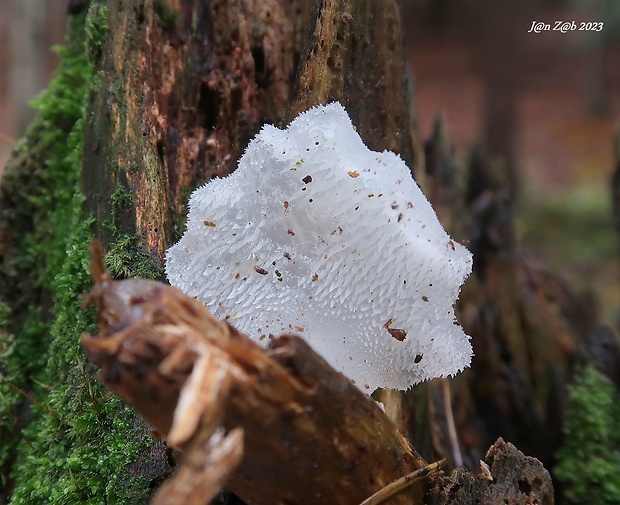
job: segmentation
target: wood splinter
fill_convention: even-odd
[[[390,505],[422,504],[425,484],[420,481],[420,473],[427,475],[438,463],[428,466],[396,429],[378,406],[309,348],[300,337],[286,335],[273,340],[266,351],[228,324],[213,317],[201,304],[172,287],[154,281],[142,280],[111,281],[103,266],[102,247],[97,242],[91,246],[91,269],[96,285],[85,299],[98,305],[99,336],[84,335],[81,342],[89,359],[101,368],[98,378],[139,413],[175,448],[183,452],[183,460],[174,477],[163,485],[152,502],[157,505],[181,504],[204,505],[226,485],[248,504],[288,503],[298,505],[325,503],[341,505],[368,505],[369,496],[388,492],[403,478],[407,484],[393,492]]]

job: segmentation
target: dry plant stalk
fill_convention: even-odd
[[[83,335],[82,344],[89,359],[101,367],[99,379],[142,415],[174,448],[183,452],[183,460],[175,476],[160,489],[153,502],[157,505],[180,503],[192,505],[205,504],[226,485],[249,504],[287,503],[300,505],[321,503],[356,505],[396,480],[426,465],[376,404],[331,367],[298,337],[286,335],[272,341],[269,349],[265,350],[224,322],[216,319],[200,304],[174,288],[154,281],[140,280],[111,281],[103,266],[101,244],[91,246],[91,270],[96,283],[86,300],[98,304],[99,336]],[[423,482],[417,483],[389,499],[391,505],[422,503]]]

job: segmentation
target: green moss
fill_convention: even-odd
[[[133,205],[134,201],[134,196],[130,189],[120,184],[116,188],[112,194],[110,198],[113,211],[118,213],[127,211],[131,209]]]
[[[83,217],[84,198],[79,191],[85,108],[92,80],[94,48],[100,51],[105,31],[105,8],[94,3],[86,18],[71,18],[68,45],[57,50],[63,59],[47,90],[34,102],[40,113],[13,155],[13,162],[2,181],[3,225],[21,232],[10,244],[13,252],[0,271],[6,282],[0,291],[11,310],[3,309],[0,319],[12,318],[1,328],[5,335],[15,335],[0,366],[2,376],[25,390],[47,408],[30,403],[30,416],[14,416],[28,400],[4,383],[0,384],[0,462],[2,484],[12,480],[15,486],[11,501],[14,505],[41,503],[56,505],[141,503],[147,501],[149,492],[147,479],[130,477],[131,466],[151,442],[131,411],[93,380],[94,371],[84,358],[79,343],[80,333],[94,326],[94,312],[82,310],[80,295],[88,291],[92,284],[89,276],[87,247],[92,239],[91,221]],[[117,194],[117,202],[120,207],[127,199]]]
[[[89,14],[85,21],[84,27],[85,33],[85,44],[86,54],[92,64],[96,63],[101,56],[106,34],[109,28],[106,21],[107,7],[95,3],[90,7]]]
[[[2,265],[3,282],[0,286],[1,297],[11,306],[11,319],[6,330],[15,337],[12,352],[1,361],[0,369],[5,379],[27,391],[34,397],[42,399],[48,391],[33,384],[40,378],[48,358],[47,349],[51,340],[49,307],[52,301],[51,281],[64,263],[64,235],[71,220],[77,173],[73,166],[76,148],[81,138],[74,126],[82,115],[82,104],[90,72],[82,57],[74,46],[55,48],[63,62],[48,90],[33,102],[39,109],[38,117],[19,144],[7,166],[1,185],[2,227],[19,232],[2,245],[14,249]],[[0,386],[3,402],[0,406],[0,461],[3,482],[7,482],[20,437],[19,432],[30,419],[16,415],[25,401],[23,395],[3,382]],[[41,413],[33,409],[35,416]]]
[[[620,401],[613,385],[609,379],[590,366],[586,368],[578,375],[570,392],[570,397],[564,431],[565,437],[564,445],[557,452],[558,463],[555,469],[555,475],[563,484],[565,502],[569,504],[611,505],[620,503]]]
[[[105,257],[105,264],[114,279],[141,278],[164,280],[165,276],[163,269],[157,266],[153,258],[147,249],[140,245],[140,237],[136,235],[129,235],[121,231],[121,219],[123,215],[133,209],[134,201],[134,195],[132,191],[122,184],[118,184],[110,198],[111,218],[105,222],[105,226],[112,234],[114,241],[109,247]]]
[[[140,246],[138,237],[125,235],[116,238],[115,243],[111,244],[105,256],[105,263],[113,278],[118,279],[135,278],[133,277],[159,280],[163,280],[165,277],[163,269],[156,266],[153,259],[148,250]]]
[[[0,328],[2,328],[8,325],[11,315],[11,311],[10,307],[6,304],[4,303],[0,303]]]
[[[104,226],[111,232],[114,237],[118,238],[122,235],[121,228],[121,222],[126,214],[133,209],[134,196],[132,191],[125,186],[119,183],[110,197],[111,217],[104,222]]]
[[[4,303],[0,303],[0,359],[5,358],[10,354],[13,344],[13,335],[9,329],[11,314],[10,307]]]
[[[94,325],[93,314],[82,309],[78,294],[87,291],[91,283],[87,270],[88,256],[84,246],[92,239],[89,222],[81,219],[81,206],[76,206],[73,224],[75,228],[66,241],[66,260],[53,281],[53,290],[55,294],[54,319],[49,329],[53,339],[49,349],[49,358],[44,371],[39,377],[40,382],[53,388],[45,396],[44,402],[53,413],[35,407],[35,418],[24,431],[24,437],[30,441],[30,447],[22,446],[14,473],[17,483],[11,504],[47,503],[60,505],[81,504],[138,503],[147,499],[149,483],[142,479],[130,479],[128,471],[140,451],[150,444],[149,437],[136,435],[136,422],[133,413],[114,397],[106,398],[105,388],[93,381],[94,370],[86,363],[79,345],[79,336],[84,328]],[[43,399],[44,388],[40,386],[38,396]]]

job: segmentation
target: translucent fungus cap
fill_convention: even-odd
[[[472,269],[472,255],[444,231],[427,199],[412,178],[409,169],[396,153],[369,151],[356,132],[342,104],[335,103],[310,109],[296,118],[285,131],[268,125],[252,140],[233,175],[212,181],[195,191],[190,198],[187,229],[181,240],[167,251],[166,270],[170,283],[205,304],[214,313],[257,341],[267,343],[269,336],[297,332],[327,361],[369,394],[377,387],[404,389],[429,378],[452,376],[470,364],[472,352],[469,338],[455,321],[453,307],[461,285]]]

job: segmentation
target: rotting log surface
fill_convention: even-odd
[[[249,504],[357,504],[398,478],[427,464],[412,449],[377,405],[316,354],[298,337],[286,335],[272,341],[266,351],[224,322],[217,320],[200,304],[174,288],[152,281],[139,280],[109,281],[101,267],[96,275],[100,279],[88,298],[99,305],[100,337],[83,336],[83,346],[88,358],[101,367],[100,380],[132,406],[177,448],[185,452],[186,457],[173,480],[163,487],[155,501],[159,505],[170,503],[161,497],[167,492],[178,501],[180,488],[185,490],[199,479],[201,487],[214,475],[224,483],[226,475],[203,468],[210,455],[204,444],[222,438],[222,427],[231,438],[243,430],[243,459],[228,481],[227,486]],[[422,485],[417,485],[391,499],[392,505],[422,503]],[[227,453],[231,462],[228,471],[235,466],[235,455]],[[192,461],[196,461],[196,470],[192,471]]]
[[[82,181],[87,212],[97,218],[96,233],[107,244],[114,242],[114,231],[140,236],[140,242],[161,263],[164,253],[182,231],[177,216],[184,213],[189,190],[215,176],[224,176],[233,171],[248,142],[263,124],[290,121],[299,111],[335,100],[343,102],[366,144],[378,151],[388,149],[399,153],[412,168],[422,159],[412,140],[418,133],[409,113],[410,102],[397,0],[242,0],[235,2],[220,0],[111,0],[105,3],[108,30],[93,57],[99,75],[89,101],[84,136],[84,173]],[[133,194],[133,207],[111,217],[110,197],[119,187]],[[108,223],[115,222],[117,230],[112,230]]]
[[[315,105],[340,100],[345,106],[365,143],[369,148],[377,151],[390,150],[398,153],[413,170],[421,164],[420,153],[416,152],[414,139],[417,134],[410,113],[410,85],[406,72],[402,30],[398,6],[394,0],[374,1],[370,0],[322,0],[317,3],[315,20],[305,48],[297,81],[297,93],[287,119],[291,120],[300,113]]]
[[[525,456],[513,445],[500,438],[487,452],[481,474],[475,477],[463,468],[456,468],[448,478],[435,478],[429,492],[428,505],[534,505],[550,505],[554,504],[554,493],[550,475],[537,459]]]
[[[118,187],[133,192],[133,209],[122,214],[118,224],[122,233],[139,234],[142,243],[159,262],[179,232],[173,214],[183,214],[189,189],[217,175],[223,176],[233,171],[248,142],[264,122],[277,123],[283,116],[288,105],[311,0],[243,0],[236,2],[220,0],[112,0],[105,2],[107,30],[100,49],[94,56],[98,72],[98,82],[91,95],[85,131],[83,190],[87,197],[86,210],[97,218],[97,235],[107,243],[114,241],[113,232],[107,224],[110,220],[110,197]]]

